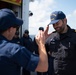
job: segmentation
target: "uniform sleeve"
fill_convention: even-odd
[[[48,51],[49,53],[50,49],[49,46],[50,48],[50,39],[49,37],[46,41],[45,45],[47,53]]]
[[[35,71],[36,68],[38,64],[39,60],[39,59],[38,55],[32,54],[30,51],[23,47],[19,47],[21,48],[17,48],[17,50],[15,50],[12,58],[13,61],[24,68],[30,71]]]

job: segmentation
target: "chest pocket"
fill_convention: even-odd
[[[56,40],[51,40],[50,43],[50,50],[54,52],[58,52],[57,51],[60,46],[59,47],[60,41],[55,39]]]

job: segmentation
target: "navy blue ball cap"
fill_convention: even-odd
[[[66,18],[66,15],[61,11],[56,11],[52,12],[52,13],[50,17],[51,21],[49,24],[53,24],[57,23],[60,19],[62,19]]]
[[[16,17],[15,13],[11,10],[6,8],[2,9],[0,11],[0,30],[5,30],[9,28],[10,27],[16,26],[15,27],[17,26],[18,27],[22,25],[23,24],[23,20],[20,19]]]

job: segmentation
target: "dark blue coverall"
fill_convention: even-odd
[[[52,33],[48,39],[47,38],[46,44],[46,48],[49,52],[50,50],[50,56],[53,57],[54,57],[54,63],[53,61],[54,67],[54,72],[55,74],[53,75],[76,75],[76,32],[73,28],[72,30],[68,25],[68,31],[66,33],[62,34],[60,34],[57,32],[56,31]]]
[[[26,48],[17,44],[12,43],[4,37],[5,36],[0,35],[0,75],[20,75],[20,68],[23,67],[28,70],[31,71],[35,71],[35,70],[37,66],[39,61],[39,57],[37,55],[33,54],[26,49]]]

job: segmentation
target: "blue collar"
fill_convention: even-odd
[[[2,35],[0,35],[0,40],[2,40],[11,41],[9,40],[5,37]]]

